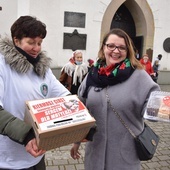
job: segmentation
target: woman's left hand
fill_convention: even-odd
[[[73,159],[79,159],[81,155],[79,151],[78,151],[80,144],[78,143],[74,143],[73,146],[70,151],[70,154]]]

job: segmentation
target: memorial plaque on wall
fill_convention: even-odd
[[[64,15],[64,26],[69,27],[76,27],[85,28],[85,13],[68,12],[65,12]]]
[[[76,31],[78,30],[74,30],[74,32],[72,33],[64,33],[64,38],[63,38],[64,40],[63,45],[63,49],[72,49],[74,51],[79,49],[84,50],[86,49],[86,41],[87,35],[85,34],[80,34]]]

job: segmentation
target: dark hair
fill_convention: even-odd
[[[123,38],[125,42],[127,49],[127,59],[128,57],[130,61],[132,66],[135,68],[141,69],[143,68],[139,61],[136,59],[135,54],[135,47],[132,40],[131,39],[126,32],[118,28],[116,28],[111,30],[104,36],[101,46],[101,47],[98,53],[98,58],[104,60],[105,62],[105,57],[104,55],[103,48],[110,35],[114,34],[121,38]]]
[[[158,57],[159,60],[161,60],[162,56],[162,54],[159,54]]]
[[[40,21],[35,18],[36,17],[28,16],[22,16],[16,20],[11,27],[11,35],[13,40],[15,38],[20,40],[24,37],[28,37],[32,38],[41,37],[43,40],[46,36],[46,32],[47,33],[46,29],[46,25]]]

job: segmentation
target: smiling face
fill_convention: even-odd
[[[34,58],[36,58],[40,52],[41,50],[41,46],[43,39],[39,37],[34,38],[24,37],[20,40],[15,38],[14,41],[15,45],[20,48],[28,54]]]
[[[126,49],[126,46],[124,38],[122,38],[114,34],[110,34],[105,44],[104,46],[103,44],[103,52],[106,59],[106,62],[107,66],[112,64],[119,63],[125,59],[127,55],[127,50],[121,50],[124,48]],[[110,50],[109,45],[108,47],[108,43],[110,46],[110,44],[112,45],[111,47],[112,49],[115,45],[117,47],[113,50]]]

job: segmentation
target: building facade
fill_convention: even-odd
[[[0,33],[1,37],[5,34],[10,34],[10,26],[20,15],[30,15],[35,16],[46,24],[48,32],[43,44],[43,48],[53,60],[52,65],[51,65],[53,69],[62,67],[69,59],[72,55],[72,52],[76,49],[82,50],[85,62],[90,58],[95,60],[100,46],[101,40],[105,33],[112,28],[122,28],[130,35],[133,40],[135,45],[138,50],[141,57],[145,53],[147,53],[152,61],[160,54],[164,55],[161,61],[160,71],[165,72],[170,71],[170,45],[170,19],[169,15],[170,4],[170,0],[91,0],[68,0],[66,1],[60,0],[0,0],[0,20],[1,26]]]

